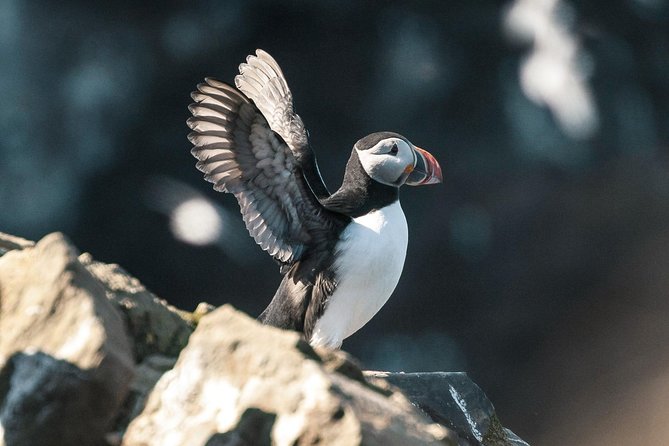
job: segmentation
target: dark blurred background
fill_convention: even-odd
[[[267,1],[113,2],[0,0],[0,230],[35,239],[57,229],[68,234],[77,246],[103,261],[120,263],[158,295],[183,308],[193,309],[197,302],[230,303],[254,316],[268,303],[281,278],[275,264],[247,237],[233,197],[215,193],[195,169],[186,138],[189,94],[205,75],[231,81],[245,56],[260,47],[271,53],[283,68],[331,189],[338,188],[353,142],[370,132],[393,129],[430,151],[443,163],[444,185],[401,191],[410,229],[410,246],[402,279],[389,303],[367,326],[343,344],[368,368],[391,370],[465,370],[490,395],[504,424],[535,445],[669,445],[669,66],[669,0],[585,1],[577,4],[560,0],[377,2],[337,1]]]

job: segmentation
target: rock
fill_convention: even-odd
[[[105,289],[107,297],[123,316],[128,331],[132,338],[133,354],[138,365],[135,377],[130,384],[130,392],[116,418],[113,429],[114,438],[119,440],[107,440],[112,444],[118,444],[129,422],[143,410],[148,395],[162,374],[173,367],[179,353],[186,345],[195,325],[201,316],[212,309],[210,305],[203,303],[191,314],[177,309],[147,290],[139,280],[129,274],[118,265],[95,261],[90,254],[85,253],[79,256],[80,261]]]
[[[148,355],[156,354],[176,357],[186,344],[194,328],[194,323],[200,315],[192,316],[186,312],[172,307],[149,291],[134,277],[130,275],[117,264],[107,264],[93,260],[90,254],[85,253],[78,257],[80,261],[97,280],[104,286],[107,296],[121,312],[124,316],[128,330],[133,339],[133,347],[135,360],[139,363]]]
[[[367,371],[364,375],[373,383],[384,381],[398,387],[411,402],[420,408],[433,420],[454,430],[458,435],[460,445],[506,446],[529,446],[508,429],[503,428],[497,417],[493,406],[481,389],[463,372],[396,373],[390,372],[377,372]]]
[[[129,423],[142,412],[146,403],[148,397],[155,385],[164,373],[173,368],[177,358],[154,354],[144,358],[143,362],[137,366],[135,376],[130,385],[130,394],[126,399],[122,408],[118,414],[114,429],[115,436],[119,438],[119,442],[111,442],[118,445]]]
[[[106,297],[105,289],[77,259],[77,252],[61,234],[55,233],[45,237],[34,246],[23,242],[0,258],[0,445],[15,446],[59,446],[100,444],[127,393],[134,369],[132,351],[121,316]]]
[[[117,265],[97,262],[88,254],[79,255],[61,234],[51,234],[37,243],[0,233],[0,446],[44,445],[49,446],[89,445],[128,446],[171,445],[241,446],[334,444],[341,445],[377,445],[528,446],[500,423],[487,396],[463,373],[408,373],[362,372],[356,361],[344,352],[321,349],[313,350],[298,334],[264,326],[228,306],[218,309],[202,302],[192,314],[176,309],[149,292],[141,283]]]
[[[4,233],[0,232],[0,256],[11,250],[19,250],[24,248],[33,246],[34,242],[19,237]]]
[[[176,445],[295,445],[328,444],[347,445],[457,445],[453,432],[429,420],[416,410],[401,393],[371,385],[364,380],[361,373],[345,355],[330,352],[322,358],[296,333],[261,325],[227,305],[203,317],[173,369],[164,374],[152,392],[144,410],[130,425],[123,439],[123,446]]]
[[[197,306],[195,310],[189,316],[191,321],[195,324],[199,323],[199,321],[202,317],[216,309],[216,307],[210,304],[205,302],[200,302]]]

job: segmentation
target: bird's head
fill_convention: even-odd
[[[363,168],[369,177],[380,183],[397,187],[407,184],[413,186],[438,183],[442,182],[442,172],[439,163],[430,153],[414,145],[401,135],[390,132],[378,132],[369,135],[359,140],[354,147]]]

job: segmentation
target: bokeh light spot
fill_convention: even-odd
[[[172,212],[170,220],[170,228],[176,238],[186,243],[201,246],[211,244],[217,241],[221,235],[223,227],[222,220],[216,209],[206,200],[199,198],[194,198],[185,201],[176,206]]]

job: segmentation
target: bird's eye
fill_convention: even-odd
[[[389,153],[392,155],[396,155],[398,152],[398,148],[397,144],[393,144],[393,145]]]

